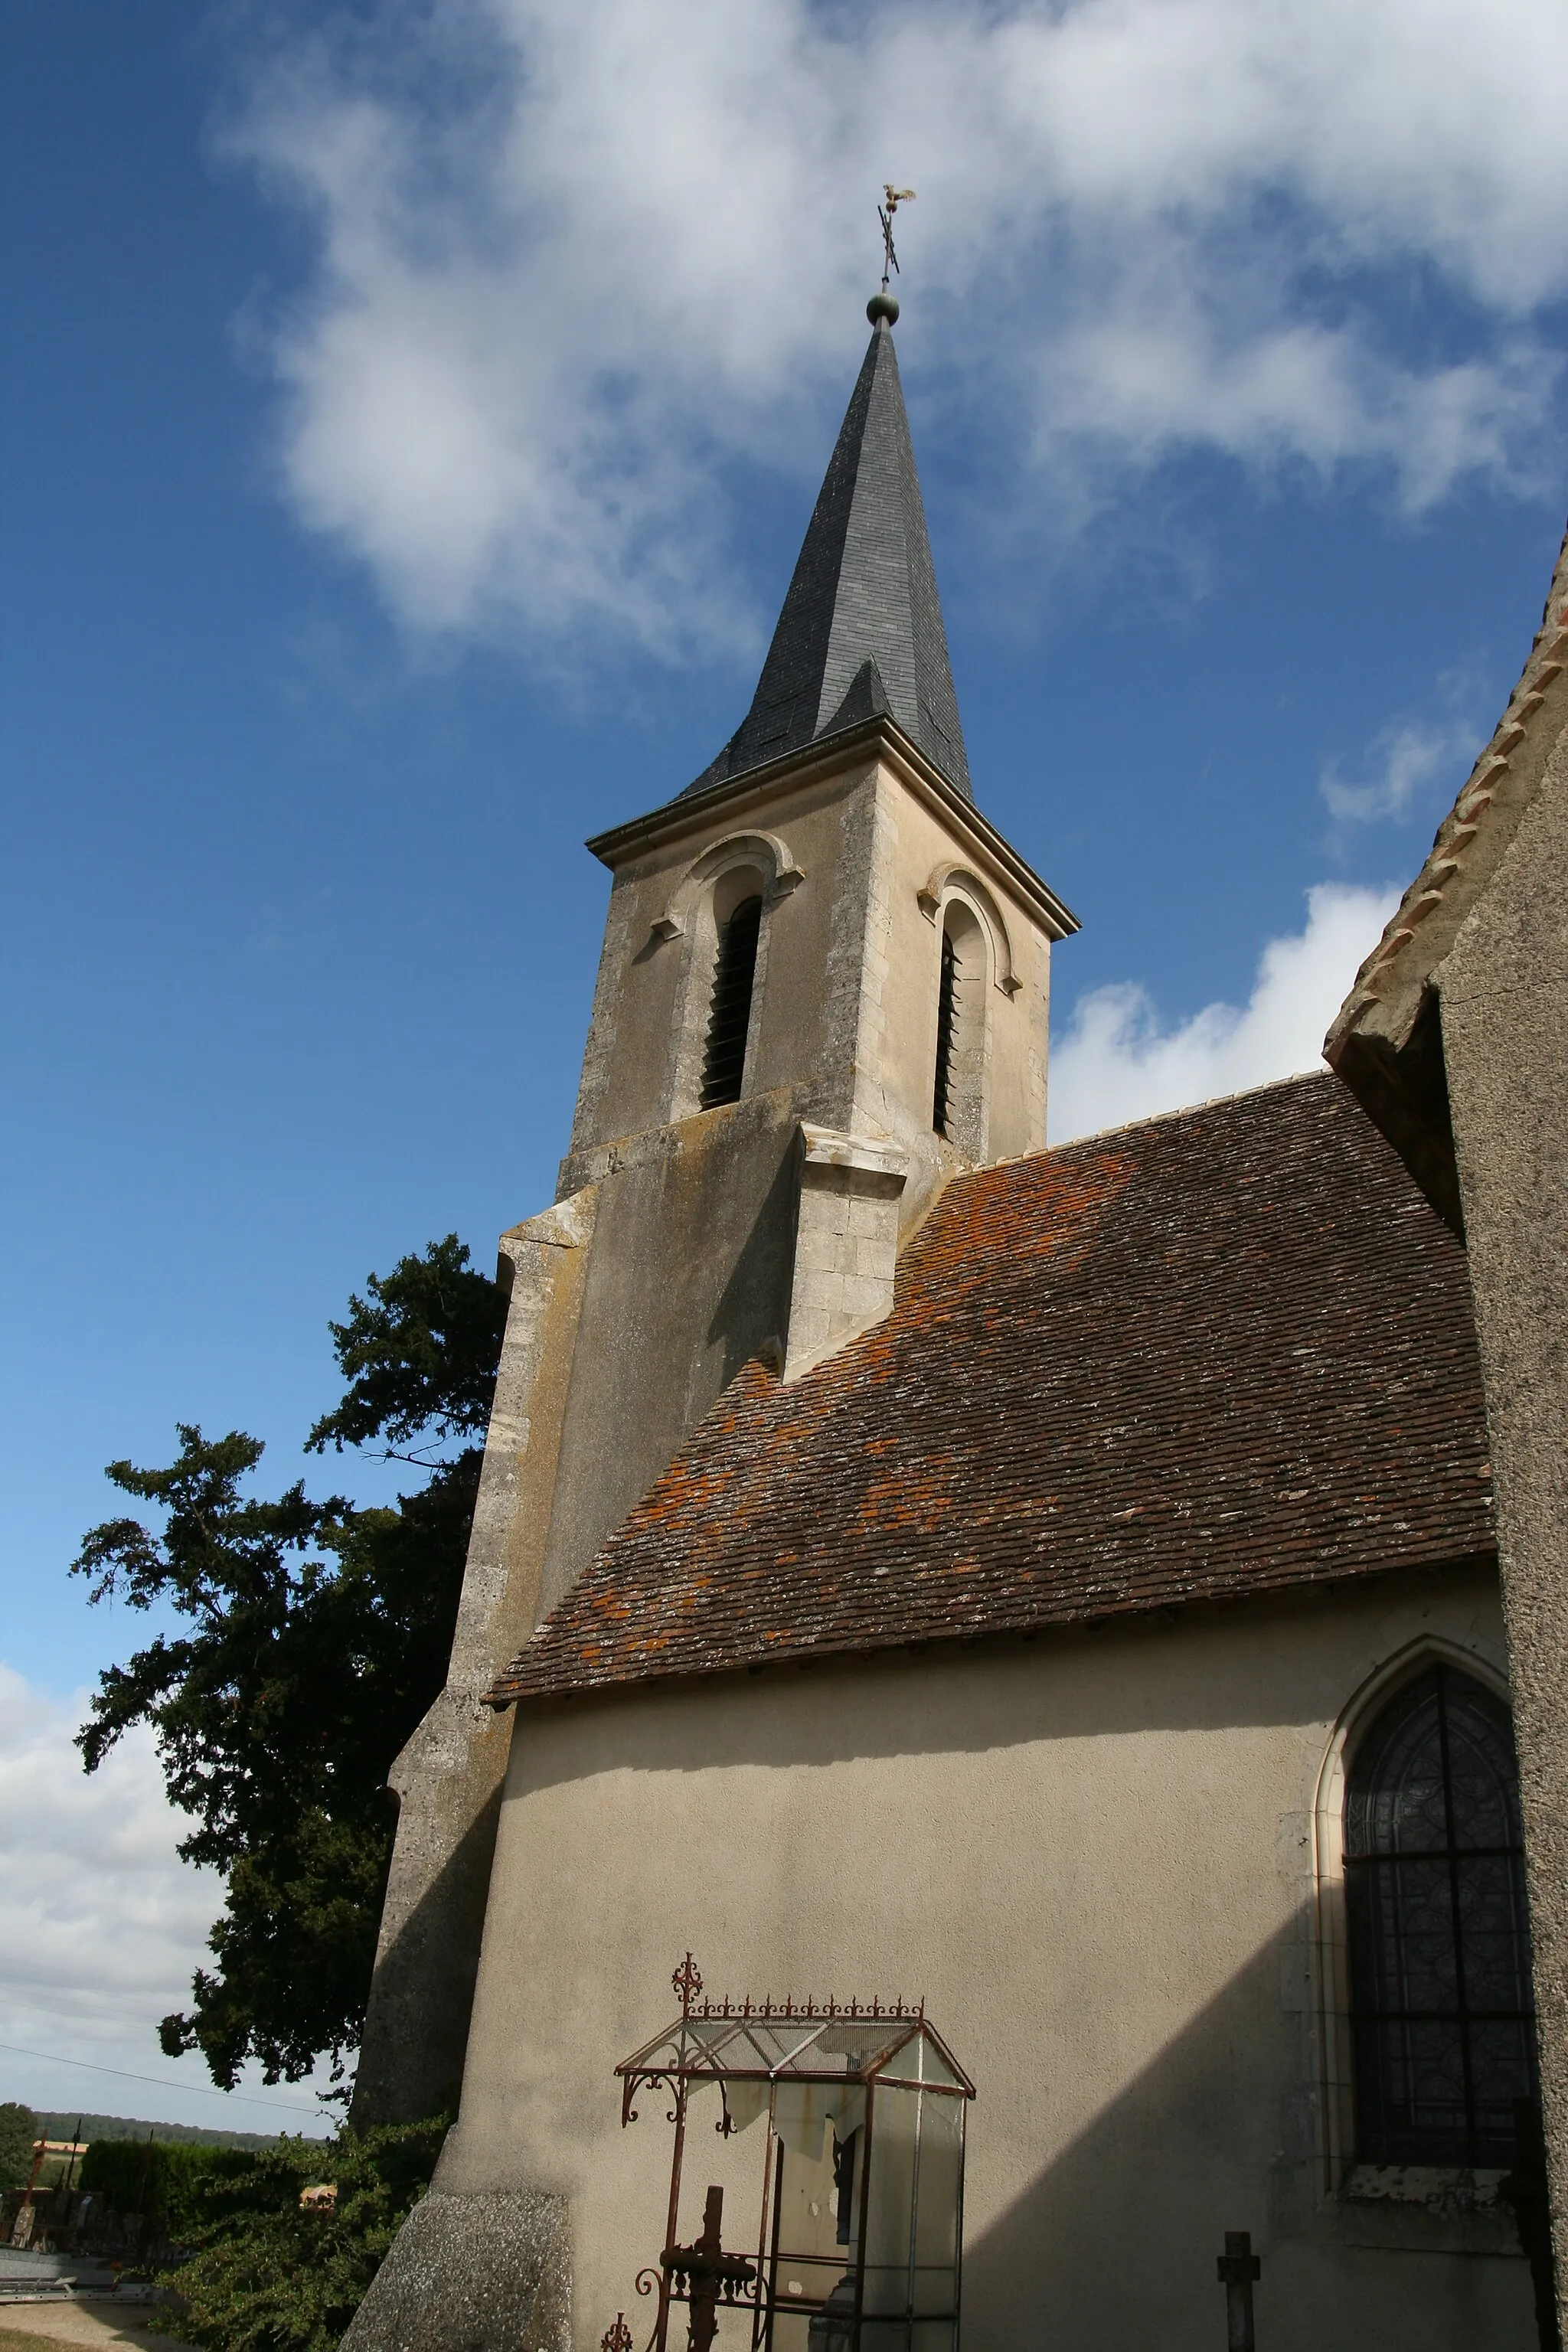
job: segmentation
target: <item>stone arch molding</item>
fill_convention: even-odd
[[[773,911],[805,878],[782,836],[759,830],[731,834],[710,845],[694,859],[667,901],[665,913],[651,925],[651,942],[680,940],[681,961],[661,1114],[666,1121],[686,1118],[699,1108],[704,1046],[721,912],[715,906],[729,876],[755,874],[763,884],[763,917],[757,950],[746,1060],[748,1071],[752,1067],[765,995]]]
[[[1341,2193],[1354,2159],[1354,2104],[1351,1994],[1344,1879],[1344,1805],[1348,1761],[1363,1735],[1400,1687],[1438,1663],[1469,1675],[1511,1707],[1511,1696],[1504,1663],[1485,1652],[1436,1634],[1422,1634],[1383,1662],[1354,1691],[1334,1726],[1317,1777],[1312,1823],[1316,1911],[1315,1948],[1320,2087],[1320,2154],[1324,2189],[1331,2197]]]
[[[940,929],[942,910],[951,900],[959,900],[973,913],[987,939],[994,985],[1010,1000],[1024,985],[1016,970],[1010,934],[999,903],[985,883],[971,869],[958,863],[945,862],[936,866],[925,885],[917,892],[917,900],[927,919]]]
[[[760,830],[731,834],[709,846],[694,860],[667,901],[665,912],[650,926],[655,936],[665,940],[689,934],[694,915],[724,874],[737,867],[752,866],[760,870],[765,885],[764,897],[769,905],[794,889],[805,879],[782,836]]]

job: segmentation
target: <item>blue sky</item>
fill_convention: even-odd
[[[6,16],[3,581],[6,1187],[0,1600],[25,1770],[44,1777],[80,1687],[147,1629],[85,1601],[64,1572],[82,1529],[111,1509],[104,1462],[165,1459],[176,1417],[262,1434],[279,1479],[334,1387],[325,1322],[368,1271],[454,1227],[489,1261],[497,1232],[550,1198],[575,1085],[606,887],[582,838],[670,794],[704,766],[742,710],[863,344],[884,176],[921,190],[902,216],[900,349],[978,798],[1084,921],[1057,961],[1059,1124],[1091,1126],[1300,1066],[1498,712],[1534,629],[1567,506],[1568,26],[1535,0],[1244,8],[1238,0],[813,11],[800,0],[453,0],[342,9],[58,0]],[[145,1906],[166,1923],[120,1988],[80,1979],[100,2053],[134,2068],[136,2004],[174,1970],[208,1895],[166,1879],[143,1757]],[[68,2026],[16,2013],[4,2039],[58,2050]],[[373,1490],[374,1471],[333,1463],[309,1475]],[[79,1900],[62,1878],[38,1949]]]

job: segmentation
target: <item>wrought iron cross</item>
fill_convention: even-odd
[[[1256,2352],[1252,2285],[1260,2276],[1261,2260],[1251,2252],[1250,2232],[1226,2232],[1226,2252],[1216,2259],[1217,2279],[1227,2287],[1227,2352]]]
[[[893,219],[900,204],[915,199],[916,192],[910,188],[897,189],[890,184],[884,184],[885,205],[879,205],[878,215],[882,231],[884,246],[884,267],[880,286],[884,293],[888,290],[890,273],[898,272],[900,268],[894,246]]]
[[[755,2282],[757,2272],[741,2257],[723,2252],[721,2244],[723,2189],[719,2186],[708,2187],[702,2231],[692,2245],[685,2248],[671,2246],[660,2259],[675,2283],[684,2283],[689,2307],[689,2352],[710,2352],[717,2331],[719,2296],[732,2304],[738,2292]]]

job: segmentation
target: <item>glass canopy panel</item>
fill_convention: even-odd
[[[923,2027],[908,2042],[889,2054],[878,2072],[894,2080],[971,2093],[973,2089],[930,2028]]]
[[[826,2331],[841,2314],[846,2326],[853,2325],[856,2241],[858,2234],[857,2158],[863,2135],[847,2115],[819,2135],[789,2128],[792,2119],[786,2114],[775,2149],[773,2210],[766,2273],[769,2352],[818,2352]],[[774,2099],[786,2104],[808,2099],[816,2085],[781,2085]],[[865,2094],[858,2085],[820,2095],[864,2104]]]
[[[692,2017],[679,2021],[618,2066],[621,2076],[669,2074],[794,2075],[871,2080],[886,2073],[897,2079],[942,2086],[973,2095],[973,2088],[931,2027],[916,2017],[896,2020],[777,2020]]]
[[[870,2159],[859,2352],[951,2352],[956,2342],[964,2101],[884,2083],[877,2089]]]

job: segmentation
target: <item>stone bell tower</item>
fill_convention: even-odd
[[[900,1246],[953,1171],[1045,1144],[1049,948],[1076,920],[974,806],[891,331],[899,307],[885,292],[868,305],[872,334],[749,712],[712,764],[676,799],[591,841],[614,881],[576,1112],[555,1205],[501,1237],[500,1273],[511,1300],[448,1683],[390,1776],[402,1807],[356,2096],[356,2121],[418,2116],[438,2108],[460,2078],[500,1786],[512,1722],[481,1705],[494,1675],[579,1575],[745,1363],[762,1358],[794,1381],[889,1311]]]

